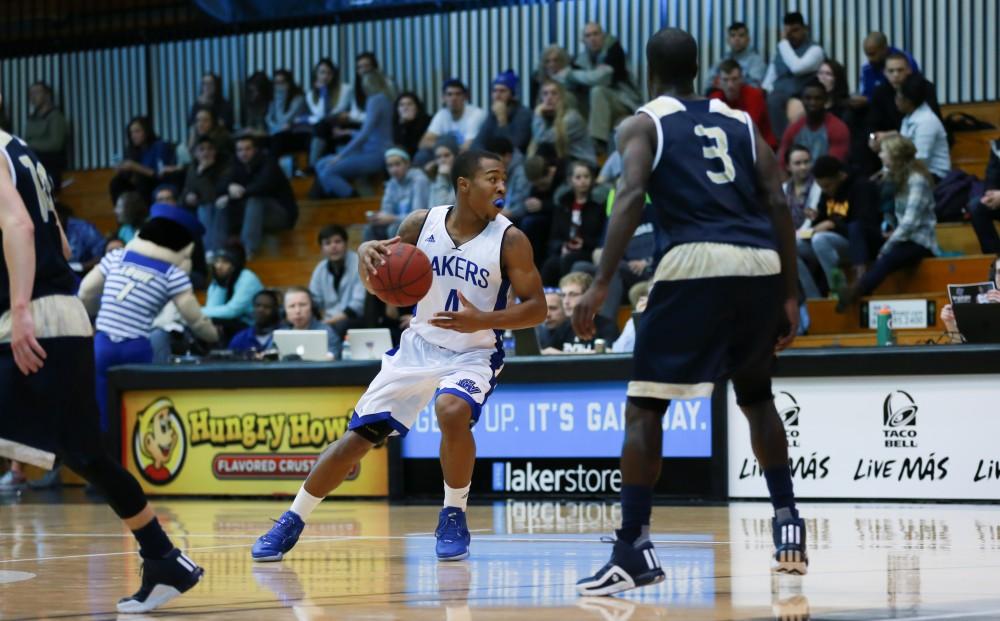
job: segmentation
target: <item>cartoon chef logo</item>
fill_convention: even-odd
[[[137,416],[133,434],[133,452],[137,468],[147,481],[155,485],[165,485],[174,479],[182,468],[186,455],[187,444],[184,428],[179,415],[170,399],[161,396],[143,409]]]

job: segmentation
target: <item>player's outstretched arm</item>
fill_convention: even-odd
[[[408,214],[397,230],[397,236],[387,240],[373,240],[362,243],[358,249],[359,261],[358,268],[361,282],[369,293],[375,294],[370,285],[370,276],[377,272],[378,268],[385,263],[385,257],[391,253],[391,246],[398,242],[408,243],[415,245],[428,213],[429,209],[420,209]]]
[[[46,354],[36,339],[31,306],[31,302],[35,271],[34,224],[10,174],[5,153],[0,152],[0,230],[3,240],[3,250],[10,288],[11,318],[11,346],[16,365],[23,374],[35,373],[42,367]]]
[[[501,262],[504,272],[511,284],[511,289],[520,302],[501,310],[484,310],[476,308],[459,292],[459,301],[462,308],[458,311],[443,311],[437,313],[427,322],[437,327],[468,333],[489,329],[512,330],[537,326],[545,320],[547,309],[540,275],[535,265],[531,244],[526,235],[515,227],[511,226],[506,229],[502,243]]]
[[[608,286],[624,255],[628,243],[642,219],[645,195],[654,157],[656,128],[652,119],[646,114],[640,113],[626,120],[619,129],[618,137],[623,163],[623,171],[618,186],[597,276],[590,288],[577,303],[572,318],[574,331],[582,338],[591,338],[595,335],[594,317],[606,298]]]
[[[757,155],[756,164],[759,198],[762,205],[770,214],[776,234],[785,290],[784,307],[789,329],[787,333],[780,336],[776,348],[779,352],[791,345],[797,333],[799,321],[798,300],[797,252],[794,226],[780,186],[780,176],[777,161],[773,152],[763,139],[758,128],[755,125]]]

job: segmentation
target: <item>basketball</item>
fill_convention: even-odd
[[[391,253],[385,257],[385,262],[370,279],[373,292],[385,303],[399,307],[407,307],[418,303],[427,293],[431,287],[433,276],[429,259],[423,252],[413,245],[405,243],[396,243],[391,248]]]

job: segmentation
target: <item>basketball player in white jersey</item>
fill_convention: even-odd
[[[409,328],[403,333],[399,347],[383,355],[382,368],[356,406],[348,431],[322,453],[289,509],[253,546],[252,556],[255,561],[278,561],[294,546],[311,512],[346,476],[371,448],[392,434],[405,435],[424,406],[433,399],[442,436],[440,457],[446,493],[436,532],[436,554],[442,562],[467,558],[470,539],[465,513],[477,448],[471,432],[503,366],[502,331],[533,327],[544,321],[547,310],[540,276],[535,266],[530,240],[500,213],[504,203],[506,171],[499,155],[472,149],[456,158],[451,175],[456,195],[456,204],[417,211],[406,217],[393,240],[365,242],[359,249],[359,273],[370,292],[370,276],[379,269],[394,242],[413,243],[429,257],[434,275],[430,291],[419,303]],[[511,290],[521,303],[507,306]]]

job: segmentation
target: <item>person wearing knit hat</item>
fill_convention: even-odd
[[[194,214],[174,205],[158,203],[152,206],[149,219],[141,227],[135,237],[123,248],[109,252],[82,281],[78,294],[92,316],[96,313],[96,329],[94,347],[96,374],[96,390],[102,429],[107,432],[110,423],[107,400],[107,369],[121,364],[153,362],[153,352],[149,337],[156,317],[169,302],[174,303],[185,323],[199,339],[213,343],[219,339],[217,329],[203,313],[194,295],[189,275],[195,238],[203,235],[204,229]]]
[[[491,106],[490,111],[473,144],[474,148],[482,149],[489,142],[496,138],[501,137],[508,139],[514,147],[516,151],[522,153],[526,152],[531,136],[532,112],[517,100],[519,77],[511,68],[497,75],[492,82]]]
[[[458,79],[452,78],[445,81],[442,90],[444,106],[435,113],[419,144],[420,148],[413,160],[415,166],[423,166],[433,158],[433,148],[439,137],[450,136],[454,137],[462,151],[467,150],[476,138],[486,117],[485,111],[469,103],[469,95],[466,86]]]
[[[411,167],[409,154],[405,150],[398,147],[392,147],[385,152],[385,162],[389,177],[384,190],[380,212],[370,213],[364,232],[364,241],[387,239],[393,237],[400,223],[412,211],[428,208],[429,189],[430,183],[427,176],[418,169]]]

